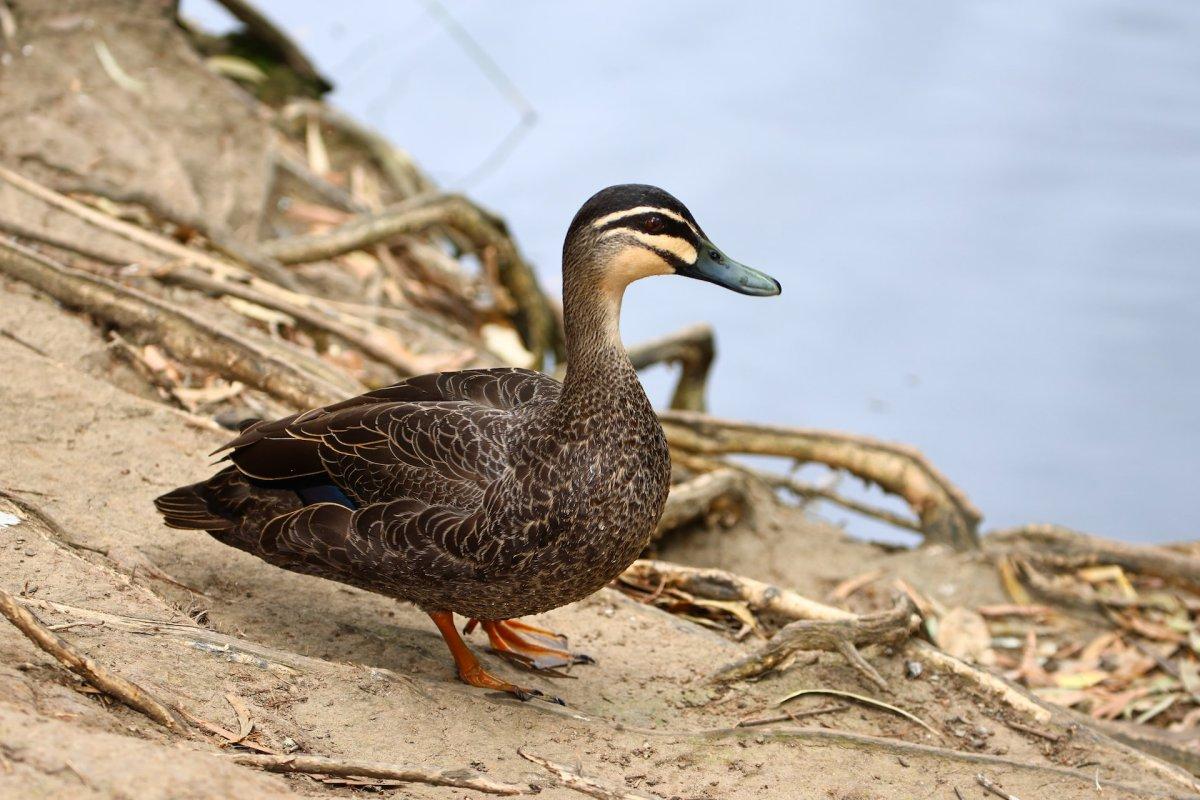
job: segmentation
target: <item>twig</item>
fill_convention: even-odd
[[[1013,720],[1003,719],[1004,724],[1008,727],[1056,743],[1062,741],[1063,737],[1062,735],[1048,731]]]
[[[706,395],[708,375],[715,356],[714,336],[711,326],[704,324],[686,327],[674,333],[628,348],[628,355],[635,368],[640,370],[652,365],[665,362],[680,363],[681,371],[670,404],[671,409],[703,412],[706,408]]]
[[[654,800],[650,796],[635,792],[592,778],[584,776],[566,766],[518,748],[517,753],[525,759],[542,767],[555,777],[561,786],[604,800]]]
[[[977,783],[990,793],[1005,800],[1021,800],[1018,798],[1002,790],[983,774],[981,772],[975,776]]]
[[[750,727],[771,724],[778,722],[797,721],[804,718],[838,712],[849,707],[843,704],[837,704],[831,706],[814,709],[809,709],[797,712],[786,712],[765,717],[741,720],[737,723],[735,727]]]
[[[278,773],[311,774],[345,777],[360,777],[470,789],[495,795],[516,795],[524,793],[524,788],[518,785],[496,781],[467,768],[448,769],[412,764],[392,764],[309,755],[276,755],[232,754],[225,757],[234,763]]]
[[[654,542],[662,538],[667,532],[706,515],[717,501],[725,499],[740,501],[745,498],[745,484],[741,475],[733,469],[719,469],[695,477],[671,487],[666,505],[650,541]]]
[[[894,608],[885,612],[841,620],[799,620],[790,623],[777,632],[769,641],[755,652],[719,670],[713,677],[713,681],[728,682],[755,677],[774,669],[787,660],[796,651],[817,650],[841,653],[857,671],[881,689],[888,690],[888,684],[882,677],[859,653],[856,646],[903,641],[920,623],[913,606],[907,598],[902,598]]]
[[[13,220],[0,218],[0,232],[26,240],[81,256],[111,266],[126,264],[127,260],[117,258],[89,245],[75,241],[70,241],[54,234],[41,231],[25,226]]]
[[[925,541],[943,543],[961,550],[973,550],[979,547],[977,531],[980,514],[961,491],[930,464],[921,453],[914,449],[865,437],[818,430],[762,425],[716,419],[691,412],[667,411],[660,415],[669,443],[674,447],[707,455],[738,453],[783,456],[803,462],[816,462],[847,471],[905,499],[919,519]]]
[[[775,705],[781,705],[797,697],[814,694],[827,695],[851,699],[863,704],[886,710],[899,715],[921,726],[940,739],[942,738],[942,734],[926,722],[915,715],[899,707],[871,697],[839,690],[818,688],[814,689],[804,689],[792,692],[779,700]]]
[[[65,667],[99,690],[173,731],[181,731],[186,727],[178,714],[140,686],[98,664],[82,654],[66,641],[48,629],[9,593],[0,588],[0,613],[4,616],[37,646],[55,658]]]

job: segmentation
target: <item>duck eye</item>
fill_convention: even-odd
[[[645,232],[652,233],[657,233],[663,230],[665,224],[661,216],[653,215],[645,219],[642,227]]]

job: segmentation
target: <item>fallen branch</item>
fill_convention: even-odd
[[[677,588],[699,597],[717,600],[741,600],[757,613],[766,613],[790,620],[850,620],[856,618],[852,613],[813,601],[793,591],[718,569],[690,567],[663,561],[640,559],[632,564],[621,576],[639,584]]]
[[[669,442],[673,447],[709,455],[740,453],[788,457],[800,462],[816,462],[847,471],[905,499],[919,519],[926,543],[942,543],[961,550],[979,549],[977,530],[980,514],[961,491],[940,473],[915,449],[883,442],[867,437],[808,429],[791,428],[721,420],[690,412],[668,411],[660,415]]]
[[[672,486],[662,515],[650,541],[655,542],[669,531],[709,514],[715,503],[723,501],[741,502],[745,495],[745,484],[743,478],[736,470],[726,468],[704,473],[681,483]]]
[[[990,793],[1005,800],[1020,800],[1020,798],[1003,791],[984,775],[980,773],[975,776],[977,783]]]
[[[41,649],[55,658],[66,668],[103,693],[119,701],[172,731],[182,731],[187,727],[177,713],[140,686],[98,664],[51,631],[9,593],[0,588],[0,613]]]
[[[919,618],[915,613],[916,609],[908,598],[902,597],[899,603],[889,611],[841,620],[797,620],[783,627],[765,644],[755,652],[718,670],[711,678],[717,682],[729,682],[748,679],[769,672],[785,662],[796,652],[816,650],[841,653],[857,671],[881,689],[888,690],[888,684],[870,664],[863,659],[857,647],[875,644],[894,644],[907,638],[919,626]]]
[[[651,797],[589,777],[584,776],[566,766],[518,748],[517,753],[525,759],[542,767],[555,777],[559,785],[603,800],[653,800]]]
[[[706,396],[708,375],[715,356],[714,334],[711,327],[705,323],[684,328],[672,334],[637,345],[628,349],[629,357],[635,368],[640,370],[655,364],[667,362],[680,364],[681,370],[670,404],[670,409],[702,412],[706,410]]]
[[[300,355],[287,361],[256,345],[204,320],[198,315],[159,299],[101,277],[70,268],[13,242],[0,240],[0,271],[43,291],[68,306],[83,310],[121,328],[142,331],[183,362],[209,367],[259,389],[295,407],[306,408],[333,402],[362,390],[345,378],[340,386],[299,367]]]
[[[881,520],[896,527],[920,533],[924,530],[919,523],[888,510],[852,499],[830,489],[804,483],[790,476],[777,474],[762,470],[738,466],[774,489],[782,489],[806,501],[821,500],[833,503],[859,514]]]
[[[260,755],[239,753],[226,756],[233,763],[277,773],[320,775],[377,779],[470,789],[495,795],[516,795],[525,793],[524,787],[494,780],[468,768],[449,769],[409,764],[392,764],[309,755]]]
[[[985,548],[990,552],[1019,554],[1022,558],[1074,569],[1090,565],[1113,564],[1136,573],[1155,576],[1200,589],[1200,559],[1157,546],[1128,544],[1099,538],[1051,524],[1035,524],[988,533],[984,540]]]

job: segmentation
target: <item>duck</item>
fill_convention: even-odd
[[[154,501],[169,528],[196,530],[281,568],[338,582],[414,604],[429,616],[449,648],[459,678],[467,684],[516,696],[561,701],[488,672],[459,634],[453,615],[466,617],[466,634],[481,625],[494,652],[532,670],[553,671],[592,659],[569,650],[566,637],[520,619],[584,599],[617,578],[646,548],[670,491],[671,459],[662,427],[622,343],[618,326],[622,299],[629,284],[648,276],[675,275],[706,281],[745,295],[772,296],[782,292],[778,280],[725,256],[682,203],[662,188],[626,183],[601,190],[583,203],[568,227],[562,252],[562,298],[566,367],[562,382],[540,372],[517,368],[470,369],[417,376],[337,403],[271,421],[253,420],[217,452],[229,463],[205,481],[174,489]]]

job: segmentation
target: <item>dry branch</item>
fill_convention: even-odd
[[[343,385],[337,385],[269,352],[258,346],[202,319],[198,315],[159,299],[98,276],[72,269],[13,242],[0,240],[0,271],[43,291],[68,306],[86,311],[120,328],[139,331],[148,335],[182,361],[209,367],[259,389],[296,407],[303,408],[334,402],[361,390],[346,380]]]
[[[712,328],[705,324],[698,324],[650,341],[628,348],[629,357],[635,368],[639,370],[658,363],[680,363],[681,371],[670,404],[670,409],[702,412],[706,410],[706,395],[708,375],[715,356],[715,342]]]
[[[707,599],[744,601],[755,613],[765,613],[790,620],[852,620],[856,615],[808,599],[795,592],[722,570],[690,567],[657,560],[641,559],[632,564],[622,576],[644,585],[676,588]]]
[[[690,412],[671,411],[660,414],[669,443],[674,447],[707,455],[738,453],[780,456],[803,462],[816,462],[847,471],[905,499],[919,519],[926,542],[946,544],[961,550],[979,549],[977,530],[980,514],[961,491],[940,473],[915,449],[883,442],[867,437],[809,429],[791,428],[721,420]]]
[[[547,352],[559,349],[561,332],[549,302],[538,285],[532,269],[521,257],[499,221],[487,214],[459,194],[427,194],[414,197],[376,213],[361,215],[343,225],[321,233],[284,238],[264,243],[261,248],[264,253],[285,263],[298,263],[324,259],[365,248],[398,236],[424,233],[439,227],[450,228],[466,236],[481,257],[490,249],[495,254],[500,281],[519,307],[516,321],[527,347],[535,356],[538,367]]]
[[[589,777],[584,776],[566,766],[518,748],[517,753],[525,759],[542,767],[555,777],[559,785],[603,800],[653,800],[651,797]]]
[[[178,714],[140,686],[98,664],[92,659],[82,654],[69,643],[48,629],[9,593],[0,588],[0,612],[32,642],[59,661],[62,665],[105,694],[110,696],[172,731],[183,731],[186,727]]]
[[[702,474],[671,487],[665,508],[650,541],[655,542],[669,531],[708,514],[717,501],[728,500],[740,502],[745,498],[745,483],[743,478],[736,470],[725,468]]]
[[[377,779],[470,789],[495,795],[516,795],[525,793],[524,787],[494,780],[468,768],[448,769],[410,764],[394,764],[306,755],[271,755],[233,754],[226,757],[231,761],[241,765],[278,773],[306,774]]]
[[[714,681],[728,682],[756,677],[778,667],[798,651],[815,650],[841,653],[858,671],[882,689],[888,688],[885,680],[862,657],[856,647],[874,644],[894,644],[907,638],[920,623],[911,602],[905,597],[890,611],[843,620],[797,620],[780,629],[769,641],[755,652],[717,671],[713,676]]]
[[[1114,564],[1131,571],[1146,575],[1152,575],[1200,589],[1200,559],[1161,547],[1129,544],[1107,540],[1050,524],[1034,524],[989,533],[984,539],[987,551],[999,554],[1013,553],[1035,562],[1048,563],[1073,569],[1091,565]]]

